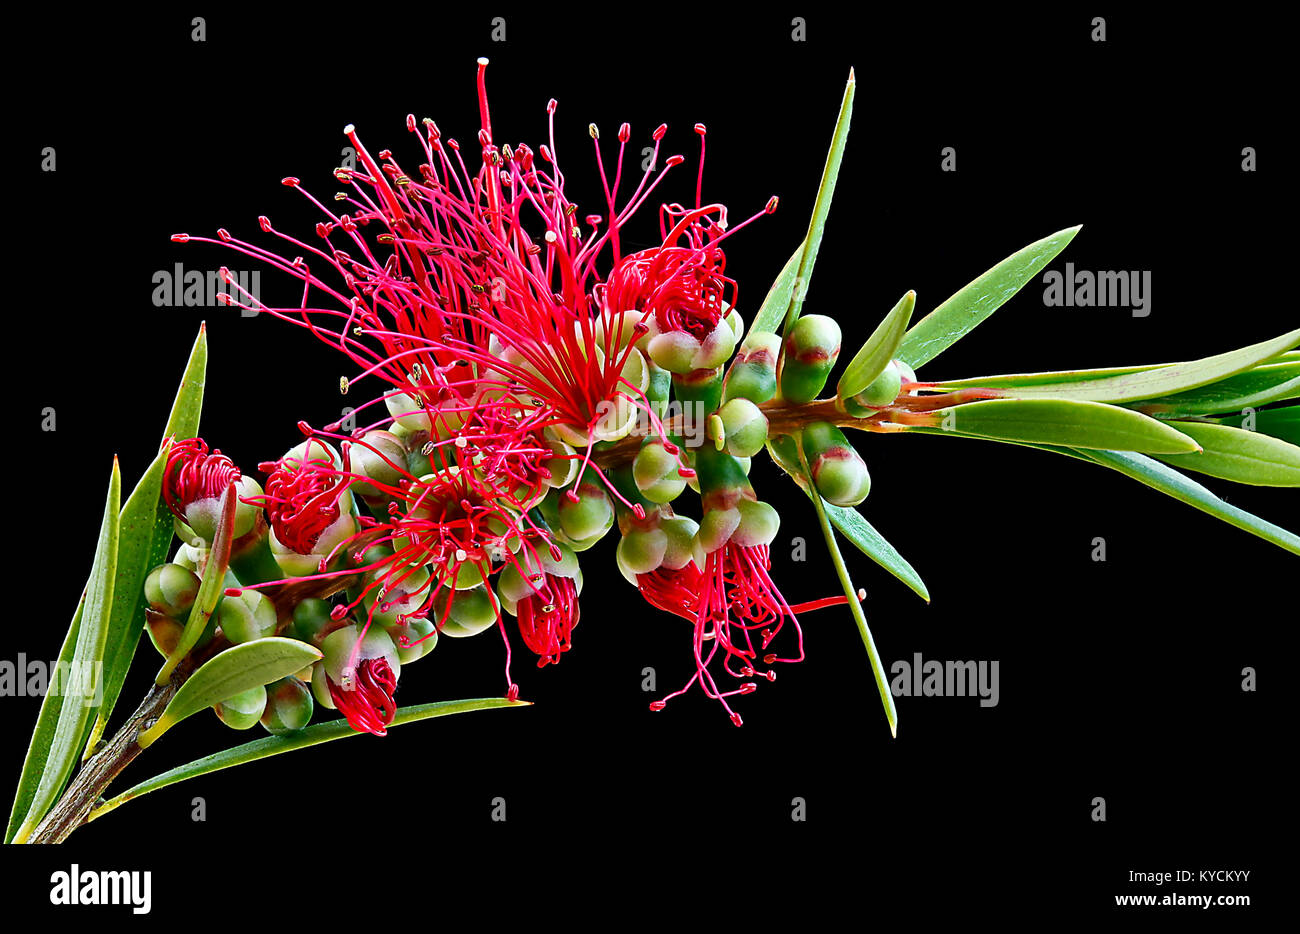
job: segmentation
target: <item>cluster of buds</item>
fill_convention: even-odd
[[[537,148],[499,144],[493,136],[481,60],[478,77],[481,123],[472,170],[433,121],[407,118],[425,159],[410,173],[386,150],[373,157],[350,126],[345,130],[360,165],[338,171],[340,209],[329,208],[286,179],[324,213],[311,246],[261,221],[261,228],[311,255],[286,258],[223,231],[214,239],[176,235],[175,240],[220,243],[291,274],[305,283],[300,307],[268,308],[236,287],[226,300],[302,325],[346,355],[356,370],[339,381],[343,393],[370,377],[385,387],[353,410],[362,427],[300,425],[307,439],[264,471],[266,487],[240,497],[267,513],[260,541],[236,543],[250,574],[240,592],[312,581],[333,594],[330,603],[280,607],[274,624],[260,625],[255,607],[221,612],[237,622],[226,639],[292,631],[325,652],[310,677],[317,702],[341,710],[356,727],[382,733],[400,668],[427,653],[441,636],[468,637],[495,627],[506,641],[506,694],[519,691],[510,673],[510,630],[544,665],[557,663],[573,647],[583,581],[579,558],[618,526],[617,567],[650,604],[693,622],[696,673],[684,688],[652,703],[654,710],[696,683],[740,724],[727,699],[775,678],[774,665],[804,657],[797,613],[832,601],[791,607],[771,580],[769,547],[780,525],[776,510],[759,499],[748,479],[750,459],[771,442],[793,440],[770,429],[769,407],[814,399],[839,353],[839,330],[829,318],[806,315],[785,339],[744,325],[723,247],[731,236],[777,208],[775,197],[745,221],[730,223],[726,207],[703,200],[705,126],[695,125],[700,151],[693,204],[662,204],[658,246],[625,254],[619,236],[631,217],[684,158],[659,156],[666,126],[652,132],[653,155],[630,196],[619,199],[630,126],[620,127],[614,177],[606,172],[599,130],[591,128],[606,210],[585,216],[568,200],[555,158],[554,101],[549,106],[551,140]],[[832,502],[860,501],[870,481],[837,429],[802,437],[817,484],[837,489]],[[676,512],[687,489],[699,499],[698,521]],[[782,653],[771,645],[789,627],[795,633]],[[266,574],[268,555],[281,576]]]

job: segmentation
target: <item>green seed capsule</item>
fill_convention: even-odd
[[[743,499],[738,502],[736,507],[740,515],[740,521],[733,533],[730,540],[732,544],[742,547],[753,547],[769,545],[779,531],[780,521],[779,515],[774,507],[762,501]]]
[[[751,457],[763,449],[767,436],[768,423],[766,416],[750,399],[737,397],[726,402],[718,412],[722,422],[725,434],[725,448],[728,453],[736,457]]]
[[[267,701],[260,720],[264,728],[275,736],[301,730],[310,721],[314,707],[311,690],[297,677],[287,677],[266,686]]]
[[[685,489],[686,481],[679,474],[679,456],[669,454],[660,438],[649,438],[643,445],[633,462],[632,473],[636,486],[640,493],[653,503],[667,503],[673,501]]]
[[[164,564],[152,570],[146,580],[144,589],[146,598],[153,610],[174,618],[180,618],[186,616],[193,604],[202,581],[192,570],[177,564]]]
[[[777,384],[776,369],[781,346],[780,336],[772,333],[750,334],[741,345],[739,351],[728,372],[723,399],[746,398],[756,403],[767,402],[775,393]]]
[[[814,483],[822,496],[834,505],[850,507],[860,504],[869,495],[871,480],[865,463],[838,428],[823,421],[805,426],[802,435],[802,443]]]
[[[226,596],[222,598],[213,617],[224,635],[235,645],[274,635],[277,627],[277,616],[274,604],[260,592],[244,589],[238,596]]]
[[[781,376],[781,390],[784,397],[792,403],[803,404],[813,400],[822,390],[840,352],[841,334],[838,324],[831,318],[820,315],[805,315],[799,319],[786,338]]]
[[[246,730],[258,723],[268,705],[268,695],[265,687],[260,686],[245,691],[217,704],[213,708],[220,720],[231,729]]]

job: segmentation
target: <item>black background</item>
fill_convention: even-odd
[[[838,317],[853,348],[906,288],[918,290],[918,316],[1010,252],[1069,224],[1085,227],[1053,268],[1151,270],[1152,310],[1044,308],[1039,280],[921,375],[934,377],[1178,360],[1252,343],[1296,326],[1289,285],[1292,233],[1283,223],[1281,101],[1271,21],[1150,20],[1104,10],[850,18],[843,10],[611,6],[589,11],[362,7],[346,12],[242,13],[215,8],[99,17],[52,12],[14,23],[9,43],[36,56],[30,75],[12,85],[10,305],[12,588],[3,655],[54,658],[89,562],[112,454],[121,456],[127,489],[150,459],[198,321],[207,319],[211,351],[202,435],[248,469],[295,444],[298,418],[322,424],[338,416],[344,360],[285,324],[219,309],[153,307],[154,270],[251,265],[216,248],[170,244],[170,233],[230,231],[262,243],[257,214],[312,240],[313,209],[278,180],[290,174],[327,200],[350,121],[370,148],[419,161],[404,116],[434,116],[445,134],[469,141],[477,127],[473,59],[486,54],[497,140],[543,142],[547,98],[558,97],[559,157],[583,212],[600,209],[587,125],[632,124],[635,149],[660,121],[670,124],[664,150],[695,158],[694,121],[709,125],[706,195],[744,218],[777,193],[781,210],[733,238],[727,255],[747,318],[803,233],[848,68],[859,78],[852,136],[806,309]],[[1295,558],[1115,474],[1034,451],[933,437],[866,436],[858,445],[875,479],[864,513],[920,570],[934,598],[929,606],[855,551],[848,558],[884,659],[999,659],[1002,700],[987,710],[974,698],[899,698],[899,738],[891,740],[855,628],[843,608],[806,617],[808,659],[740,703],[742,730],[696,691],[651,715],[640,672],[655,667],[661,695],[692,671],[688,626],[650,610],[616,572],[610,545],[588,553],[582,622],[561,665],[538,671],[517,651],[515,675],[532,707],[437,720],[220,773],[149,796],[76,833],[64,851],[5,851],[13,901],[40,909],[52,868],[152,868],[156,919],[172,919],[194,898],[220,912],[274,899],[273,920],[382,904],[386,924],[407,923],[434,905],[573,910],[611,892],[647,923],[675,924],[684,898],[703,894],[729,915],[843,901],[864,922],[888,912],[1014,917],[1032,909],[1113,917],[1154,912],[1113,908],[1131,870],[1252,869],[1248,886],[1174,886],[1183,893],[1252,894],[1258,911],[1281,866],[1268,854],[1283,832],[1282,751],[1294,741],[1280,714]],[[783,511],[772,574],[793,602],[837,591],[809,505],[769,462],[755,462],[755,488]],[[503,689],[499,638],[446,642],[401,678],[400,702],[494,695]],[[126,773],[134,781],[241,739],[204,714],[171,734]],[[38,700],[5,698],[4,794],[16,780]],[[1208,482],[1232,502],[1295,527],[1296,494]],[[119,711],[143,694],[157,657],[142,646]],[[264,300],[296,302],[294,284],[263,270]],[[686,201],[694,171],[684,166],[664,194]],[[1259,670],[1259,692],[1241,691],[1243,666]],[[1108,41],[1089,41],[1096,14],[1107,15]],[[1241,171],[1242,147],[1259,151],[1260,171]],[[56,147],[57,172],[39,171],[42,147]],[[958,171],[940,172],[942,147],[956,147]],[[207,41],[190,41],[193,15],[206,16]],[[791,561],[792,537],[808,540],[808,562]],[[807,17],[807,42],[791,41],[792,17]],[[492,16],[506,16],[506,42],[491,42]],[[507,799],[508,821],[489,820],[493,797]],[[57,409],[57,432],[40,431],[43,407]],[[192,797],[206,799],[207,822],[190,821]],[[1107,822],[1091,821],[1093,796],[1106,797]],[[807,822],[790,821],[793,797],[807,800]],[[1107,539],[1107,562],[1090,560],[1095,536]],[[631,237],[655,237],[651,211]]]

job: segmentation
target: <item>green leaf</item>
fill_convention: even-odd
[[[1300,536],[1227,503],[1204,487],[1170,467],[1144,455],[1131,452],[1078,450],[1075,454],[1116,470],[1168,495],[1287,550],[1300,556]]]
[[[91,812],[88,820],[95,820],[130,800],[171,785],[232,767],[339,739],[362,735],[351,728],[346,720],[339,719],[312,725],[293,733],[263,738],[192,761],[142,782],[119,794]],[[503,697],[439,702],[399,708],[389,728],[412,722],[473,711],[498,708],[531,706],[530,702],[508,700]]]
[[[928,603],[930,599],[927,587],[917,572],[879,532],[855,509],[833,505],[823,501],[824,506],[833,525],[865,555],[895,576]],[[802,487],[811,500],[811,494],[807,488]]]
[[[117,569],[111,613],[105,636],[103,683],[103,698],[86,746],[87,757],[91,754],[106,725],[123,685],[142,630],[145,599],[143,589],[146,575],[156,565],[157,537],[164,536],[163,554],[173,535],[170,512],[165,527],[161,528],[158,507],[163,474],[172,444],[169,438],[135,489],[120,514]]]
[[[36,725],[31,738],[16,792],[5,836],[5,844],[10,843],[29,812],[35,791],[44,771],[63,701],[63,692],[47,691],[42,701]],[[78,639],[78,634],[85,603],[83,594],[65,637],[58,659],[58,668],[62,671],[69,670]]]
[[[1181,430],[1200,444],[1203,452],[1180,455],[1160,455],[1159,459],[1178,467],[1245,484],[1278,487],[1300,487],[1300,447],[1265,434],[1217,424],[1181,421],[1176,423]]]
[[[785,264],[770,288],[748,331],[747,337],[761,333],[775,333],[790,307],[804,252],[805,244],[801,243]]]
[[[804,299],[807,295],[815,262],[817,258],[836,184],[849,131],[856,83],[852,68],[849,75],[811,218],[799,267],[797,282],[785,320],[783,333],[787,334],[798,319]]]
[[[1071,241],[1081,227],[1075,226],[1055,233],[1026,247],[1005,259],[957,292],[911,328],[895,356],[915,369],[936,357],[988,317],[1015,294]]]
[[[873,674],[892,736],[897,736],[897,713],[887,675],[857,594],[838,546],[834,530],[831,526],[826,505],[819,495],[811,498],[818,516],[820,527],[843,591],[868,655]],[[796,449],[800,473],[805,481],[811,482],[807,460],[800,444],[796,441]]]
[[[935,388],[956,389],[980,386],[994,386],[992,380],[1013,381],[1008,391],[1016,398],[1052,398],[1115,403],[1126,403],[1179,393],[1211,384],[1251,369],[1300,343],[1300,328],[1272,339],[1232,351],[1188,362],[1137,368],[1101,378],[1074,379],[1071,373],[1045,373],[969,379],[939,384]]]
[[[1159,453],[1185,453],[1197,450],[1197,443],[1171,426],[1129,409],[1092,402],[1052,399],[1000,399],[974,402],[934,411],[926,416],[927,427],[938,427],[947,431],[996,440],[1039,443],[1085,448],[1126,450]]]
[[[172,407],[163,438],[171,437],[178,441],[197,437],[204,395],[208,350],[205,325],[201,325]]]
[[[288,638],[272,636],[233,646],[223,651],[207,661],[182,684],[154,725],[141,734],[138,741],[141,748],[147,748],[173,726],[195,713],[228,699],[239,693],[264,685],[300,671],[321,658],[321,652],[309,644]]]
[[[202,634],[224,591],[233,542],[234,517],[238,503],[235,484],[231,482],[223,493],[220,502],[221,513],[198,592],[178,642],[160,670],[155,683],[159,685],[166,684],[175,668],[194,646]]]
[[[1132,407],[1156,417],[1205,416],[1221,413],[1236,413],[1248,408],[1255,408],[1271,403],[1300,397],[1300,360],[1263,365],[1206,386],[1176,394],[1148,399]]]
[[[1259,432],[1300,446],[1300,405],[1289,406],[1262,410],[1252,413],[1244,413],[1213,420],[1217,423]]]
[[[121,481],[119,464],[115,456],[93,564],[84,597],[84,606],[71,626],[78,631],[68,670],[60,673],[61,684],[55,685],[52,677],[47,696],[52,693],[67,694],[69,688],[81,689],[82,697],[73,696],[74,703],[58,703],[57,715],[47,719],[45,703],[38,718],[37,733],[49,728],[49,737],[34,734],[28,756],[28,766],[33,763],[32,750],[45,749],[44,760],[23,821],[12,837],[14,842],[23,843],[55,803],[74,767],[86,739],[91,713],[101,700],[104,645],[113,599],[118,548]],[[28,777],[26,766],[19,790],[21,796]],[[84,697],[86,689],[93,689],[94,697]]]
[[[837,394],[841,399],[849,398],[864,390],[882,373],[893,358],[905,334],[915,306],[915,291],[909,291],[881,321],[868,339],[847,366],[838,383]]]

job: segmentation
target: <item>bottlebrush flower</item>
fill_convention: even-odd
[[[323,571],[357,532],[349,483],[348,465],[336,450],[318,438],[309,438],[288,452],[277,461],[260,464],[259,468],[268,475],[265,493],[249,500],[266,507],[271,527],[270,546],[276,560],[287,575],[304,575]]]
[[[334,631],[324,638],[321,645],[323,656],[313,672],[313,692],[317,700],[330,709],[339,709],[354,729],[383,736],[396,713],[394,695],[401,669],[397,648],[390,637],[378,627],[364,633],[353,624]]]
[[[184,529],[178,529],[183,540],[192,545],[195,535],[207,543],[213,542],[220,513],[220,498],[230,484],[235,484],[235,494],[242,499],[236,508],[233,537],[237,538],[249,532],[256,523],[260,510],[243,500],[262,494],[262,490],[255,480],[243,476],[231,459],[218,450],[210,451],[204,440],[193,438],[175,442],[170,451],[164,471],[161,494],[163,501]],[[194,534],[185,534],[186,529]]]

